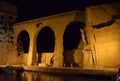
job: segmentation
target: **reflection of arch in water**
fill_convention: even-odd
[[[39,64],[41,61],[42,53],[49,53],[54,52],[55,40],[55,36],[53,30],[48,26],[44,26],[46,27],[42,28],[38,34],[37,39],[37,46],[38,60]]]
[[[63,51],[64,62],[66,66],[71,66],[72,63],[74,67],[75,66],[79,66],[75,63],[74,59],[74,56],[73,55],[75,51],[75,49],[77,49],[80,42],[81,40],[82,42],[82,39],[80,29],[83,29],[85,25],[84,24],[84,23],[76,21],[74,22],[70,22],[72,23],[68,24],[64,33],[63,39],[64,53]]]
[[[18,36],[17,41],[17,47],[18,53],[28,53],[29,51],[29,47],[30,43],[29,45],[30,40],[28,32],[25,30],[23,30],[23,32],[22,30]]]

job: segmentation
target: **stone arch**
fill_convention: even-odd
[[[30,41],[30,38],[28,32],[26,30],[22,30],[19,34],[17,38],[17,46],[18,56],[22,54],[23,53],[28,53],[29,52],[29,48],[30,44],[29,45]]]
[[[70,67],[72,63],[72,66],[76,66],[75,67],[80,65],[76,63],[75,64],[74,56],[75,50],[79,48],[78,47],[81,41],[82,41],[82,37],[81,34],[80,29],[84,29],[84,25],[85,27],[84,23],[77,21],[72,21],[74,22],[70,22],[66,27],[66,29],[63,36],[63,45],[64,49],[63,54],[63,59],[64,57],[63,61],[65,65],[65,66]]]
[[[38,63],[41,63],[42,54],[45,53],[43,54],[52,53],[54,52],[55,42],[55,36],[54,31],[50,28],[52,27],[46,26],[44,27],[39,31],[36,42],[37,49],[38,57]]]

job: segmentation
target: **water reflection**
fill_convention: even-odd
[[[37,73],[33,72],[25,72],[20,75],[19,76],[13,75],[0,74],[0,81],[112,81],[110,76],[106,77],[107,76],[92,76],[88,75],[90,76],[84,75],[65,75],[55,74],[51,74],[36,72]]]
[[[42,73],[38,73],[28,72],[24,72],[24,78],[25,78],[27,79],[23,81],[63,81],[62,77],[60,77],[53,75]]]

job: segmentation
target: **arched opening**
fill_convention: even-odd
[[[74,22],[70,22],[70,24],[68,24],[64,33],[63,40],[64,51],[63,54],[64,60],[64,64],[68,67],[70,67],[72,63],[72,66],[79,66],[79,64],[75,63],[74,54],[75,50],[79,48],[78,47],[80,43],[82,40],[80,29],[83,29],[84,27],[84,23],[76,21]]]
[[[49,54],[53,52],[54,52],[55,40],[55,36],[53,30],[48,26],[46,26],[42,29],[41,30],[38,34],[37,39],[37,47],[38,59],[38,63],[41,63],[42,53],[46,54],[45,53],[47,54],[48,52]]]
[[[18,56],[22,54],[23,53],[28,53],[29,51],[29,47],[30,43],[29,45],[30,40],[28,32],[25,30],[23,30],[23,32],[22,30],[18,36],[17,43]]]

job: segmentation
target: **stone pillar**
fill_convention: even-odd
[[[32,50],[32,44],[29,49],[28,57],[28,61],[27,65],[32,65],[32,59],[33,55],[32,52],[33,48]]]
[[[55,40],[55,51],[54,55],[55,53],[54,60],[54,65],[52,66],[57,67],[62,67],[63,63],[63,40]]]
[[[28,57],[28,61],[27,65],[35,65],[35,64],[37,60],[36,58],[37,54],[35,51],[36,49],[32,40],[30,42]]]

